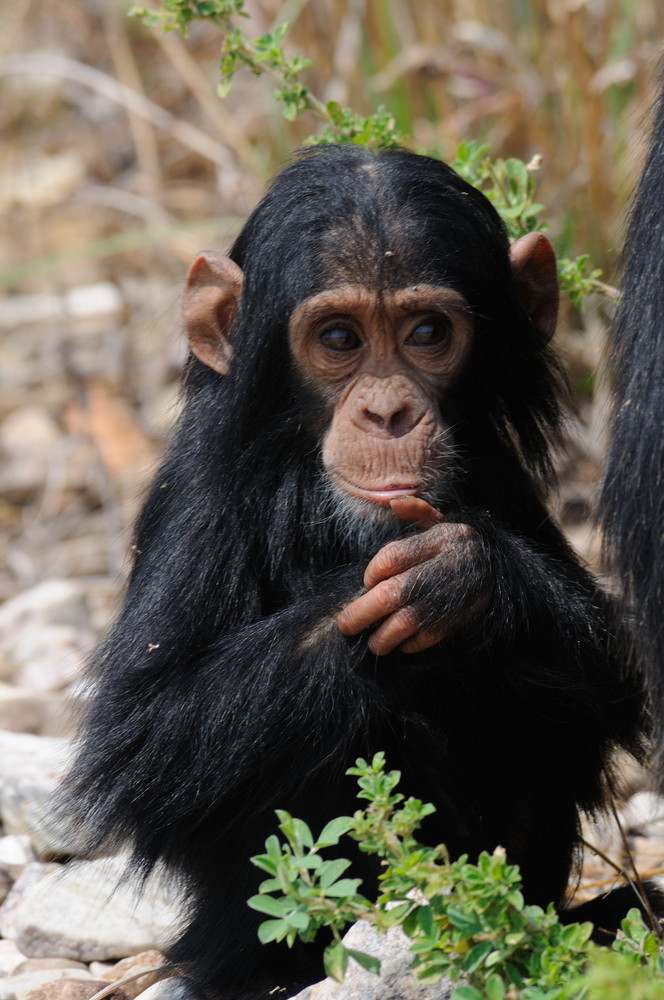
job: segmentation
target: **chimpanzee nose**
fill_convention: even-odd
[[[365,395],[360,403],[357,422],[362,430],[372,435],[397,438],[408,434],[421,420],[426,410],[421,400],[409,398],[401,392],[390,392],[381,388]]]
[[[378,407],[372,409],[368,407],[364,410],[364,419],[375,427],[385,431],[389,436],[400,437],[408,433],[417,421],[413,417],[413,407],[407,403],[402,405]]]

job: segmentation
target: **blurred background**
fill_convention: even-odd
[[[0,0],[0,603],[0,675],[16,684],[62,691],[115,606],[128,564],[130,523],[177,412],[177,387],[184,351],[179,325],[179,297],[187,266],[202,248],[226,246],[259,196],[266,179],[319,123],[309,114],[290,125],[273,99],[270,80],[240,73],[226,101],[217,97],[220,36],[211,25],[195,25],[186,40],[130,19],[124,0]],[[608,281],[616,281],[626,206],[639,170],[664,36],[664,5],[641,0],[348,0],[247,0],[247,32],[254,38],[285,20],[292,24],[285,47],[314,61],[303,77],[316,94],[366,113],[385,103],[414,148],[452,159],[459,141],[469,138],[488,142],[493,156],[542,157],[538,189],[555,246],[570,255],[588,252]],[[558,339],[574,383],[580,413],[561,467],[560,517],[578,549],[593,561],[597,550],[587,521],[604,449],[607,391],[597,379],[610,307],[604,300],[589,300],[582,315],[565,303]]]

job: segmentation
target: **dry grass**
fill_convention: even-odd
[[[0,283],[8,293],[0,312],[0,568],[0,599],[53,574],[115,580],[125,564],[126,525],[169,422],[183,349],[177,336],[178,294],[186,266],[202,246],[225,244],[257,198],[266,178],[318,123],[310,115],[289,126],[271,97],[271,82],[241,75],[225,103],[216,98],[219,37],[212,26],[197,25],[186,42],[174,33],[162,35],[125,16],[128,5],[110,0],[13,0],[0,6]],[[589,251],[611,279],[618,258],[622,216],[637,168],[647,112],[654,93],[664,22],[663,5],[623,0],[547,0],[416,0],[246,0],[255,36],[285,19],[293,23],[288,46],[314,60],[306,80],[317,94],[368,112],[383,102],[412,137],[412,146],[450,158],[461,138],[486,140],[495,155],[543,156],[540,194],[559,248],[574,253]],[[570,311],[562,334],[585,418],[564,475],[562,512],[583,552],[591,551],[585,516],[601,459],[603,418],[592,376],[601,356],[602,315],[591,306],[583,322]],[[110,285],[116,304],[103,306],[104,294],[86,317],[75,312],[66,293],[102,283]]]

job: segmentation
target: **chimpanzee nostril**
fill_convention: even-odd
[[[384,407],[382,412],[378,412],[378,406],[374,409],[366,407],[363,414],[366,420],[375,426],[384,430],[392,436],[399,437],[409,433],[419,420],[413,407],[409,405],[402,405],[395,409],[388,406]]]

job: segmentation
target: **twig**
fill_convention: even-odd
[[[163,208],[163,180],[160,166],[158,146],[152,122],[128,108],[127,112],[141,176],[143,193],[149,193],[151,197],[151,221],[155,224],[164,224],[167,218]],[[118,80],[135,92],[145,96],[141,79],[131,47],[128,42],[125,27],[125,16],[116,3],[110,3],[104,15],[109,49]]]
[[[168,975],[172,975],[175,970],[170,966],[161,966],[145,969],[137,973],[131,974],[111,983],[93,995],[89,1000],[102,1000],[123,986],[129,983],[148,975],[156,976],[155,981],[159,981]]]
[[[659,921],[653,912],[651,904],[636,866],[621,822],[616,809],[615,802],[612,797],[611,804],[611,811],[618,829],[621,839],[624,852],[627,858],[634,877],[634,881],[639,889],[640,896],[649,919],[651,929],[657,936],[661,944],[663,939],[662,934],[662,929]]]
[[[147,98],[95,68],[60,55],[48,53],[27,53],[0,58],[0,77],[23,74],[53,76],[79,84],[93,90],[108,100],[118,104],[147,119],[157,127],[170,134],[181,143],[220,167],[228,166],[228,152],[200,130],[186,122],[179,119]]]
[[[178,74],[188,87],[242,166],[254,172],[256,171],[256,156],[252,146],[232,116],[224,107],[211,86],[209,81],[178,35],[173,32],[154,32],[155,38],[166,54]]]

